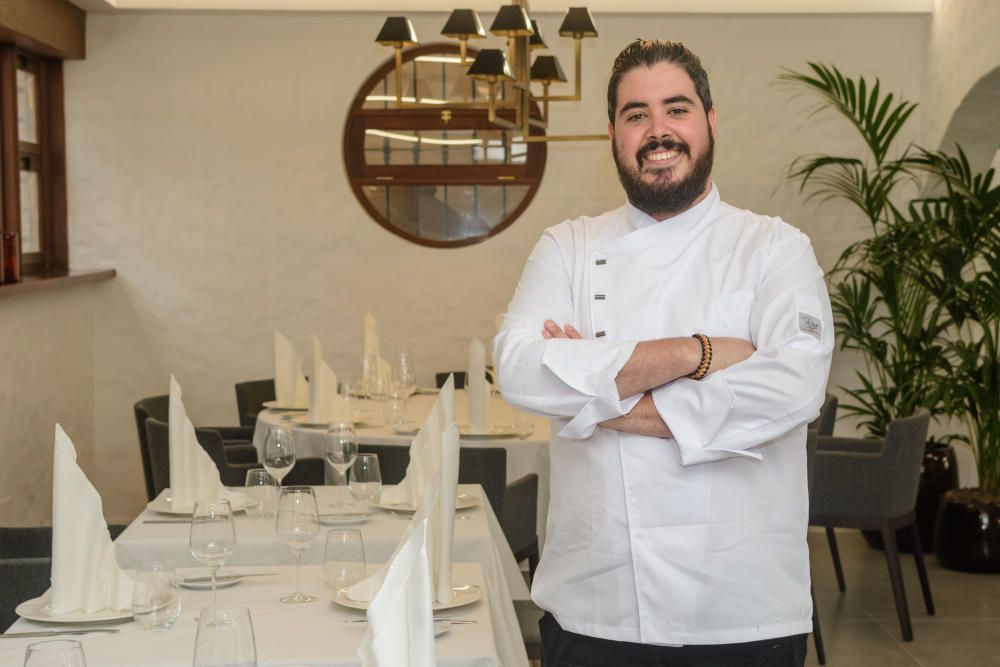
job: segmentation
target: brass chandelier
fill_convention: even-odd
[[[586,7],[574,7],[569,9],[559,29],[560,36],[573,38],[575,61],[574,93],[569,95],[549,95],[549,88],[554,82],[565,83],[567,79],[557,58],[551,55],[538,55],[532,64],[530,60],[531,51],[547,48],[535,22],[527,14],[527,0],[515,0],[514,4],[505,5],[500,8],[490,28],[490,33],[507,39],[507,49],[482,49],[465,74],[488,84],[487,116],[490,123],[504,129],[520,131],[521,136],[510,140],[515,143],[602,140],[608,139],[607,134],[573,135],[530,134],[532,127],[548,130],[549,102],[581,101],[582,55],[582,39],[599,36],[592,17]],[[406,108],[428,106],[418,102],[404,102],[402,91],[402,50],[419,44],[413,25],[406,16],[387,17],[375,41],[380,44],[392,47],[395,52],[395,107]],[[444,36],[460,40],[460,63],[469,63],[467,48],[468,40],[485,38],[486,34],[476,11],[469,9],[455,9],[451,14],[441,32]],[[497,91],[499,84],[509,84],[513,91],[513,101],[497,101]],[[483,108],[484,104],[475,102],[449,102],[446,106],[454,108]],[[513,108],[514,122],[498,116],[497,108]],[[532,105],[536,102],[542,102],[541,119],[531,117]],[[540,84],[544,90],[541,95],[532,94],[532,82]],[[443,117],[451,112],[442,110]]]

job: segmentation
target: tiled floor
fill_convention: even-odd
[[[827,664],[831,667],[1000,667],[1000,575],[973,575],[942,569],[932,554],[927,557],[928,572],[936,609],[936,616],[928,616],[924,607],[912,555],[902,554],[901,559],[914,636],[913,642],[902,642],[883,553],[868,548],[857,530],[837,530],[847,589],[844,593],[839,593],[824,531],[811,528],[810,539],[814,586],[826,650]],[[817,665],[813,642],[810,636],[808,665]]]

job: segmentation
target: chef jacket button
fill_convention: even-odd
[[[604,331],[599,331],[595,333],[595,337],[600,338],[600,337],[604,337],[606,334],[606,332]]]
[[[607,264],[605,259],[598,259],[595,261],[595,265],[600,266]]]
[[[594,297],[595,300],[601,301],[606,299],[606,296],[603,294],[595,294]]]

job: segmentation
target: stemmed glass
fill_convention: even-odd
[[[192,667],[257,667],[257,658],[254,633],[249,608],[222,609],[211,607],[202,610],[199,616]]]
[[[246,514],[250,517],[256,519],[274,519],[277,504],[278,494],[280,487],[278,481],[266,470],[262,468],[254,468],[247,471],[245,485],[247,500]]]
[[[217,500],[196,502],[192,516],[189,543],[191,553],[199,561],[209,567],[211,576],[212,606],[216,606],[216,575],[219,568],[236,549],[236,532],[231,505],[227,499]]]
[[[352,495],[357,501],[371,503],[379,494],[382,488],[382,484],[378,456],[370,453],[357,454],[357,458],[350,472],[349,488]]]
[[[86,661],[82,645],[79,641],[71,640],[48,640],[27,645],[25,654],[24,667],[86,667]]]
[[[326,540],[322,573],[324,581],[335,593],[360,581],[366,576],[366,565],[363,541],[360,531],[352,529],[335,529],[328,532]]]
[[[279,500],[276,524],[277,533],[296,557],[296,589],[293,595],[280,598],[282,603],[300,603],[314,601],[316,596],[304,595],[301,591],[301,558],[319,532],[318,510],[313,489],[307,486],[290,486],[282,489]]]
[[[416,387],[416,379],[414,367],[408,351],[402,350],[396,354],[392,371],[392,379],[393,383],[400,393],[403,398],[405,398],[412,394]]]
[[[262,463],[267,472],[277,480],[280,487],[281,481],[294,466],[296,459],[294,435],[290,429],[283,427],[272,427],[266,436]]]
[[[347,485],[347,472],[353,464],[358,454],[358,443],[356,433],[350,423],[341,422],[333,426],[327,433],[325,444],[326,459],[334,469],[336,473],[335,485]]]

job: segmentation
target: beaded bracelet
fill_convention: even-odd
[[[700,341],[702,348],[702,356],[701,361],[695,371],[686,377],[695,380],[701,380],[707,375],[712,361],[713,354],[711,342],[708,336],[704,334],[698,333],[692,336]]]

